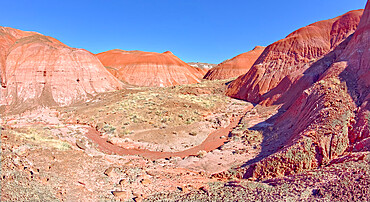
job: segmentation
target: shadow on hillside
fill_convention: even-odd
[[[309,88],[320,79],[323,74],[327,71],[333,62],[335,62],[350,40],[352,36],[350,36],[334,49],[326,55],[315,62],[304,71],[302,75],[297,81],[293,81],[287,76],[273,89],[261,97],[264,99],[271,98],[277,95],[282,94],[274,104],[277,105],[282,104],[282,106],[276,114],[265,121],[252,126],[249,130],[253,130],[261,132],[263,136],[263,139],[261,145],[261,152],[254,158],[249,160],[242,165],[242,167],[250,166],[275,153],[288,144],[295,136],[301,132],[297,126],[298,120],[294,117],[289,117],[289,119],[276,123],[276,120],[282,116],[291,107],[298,97],[302,95],[303,91]],[[268,128],[272,126],[272,131]],[[349,88],[349,92],[353,90]],[[253,166],[249,168],[253,170]],[[244,177],[250,177],[249,175]],[[302,128],[306,127],[299,127]]]

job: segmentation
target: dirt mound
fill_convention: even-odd
[[[256,46],[253,50],[243,53],[231,59],[225,61],[221,63],[214,68],[209,70],[205,76],[204,75],[204,79],[214,80],[215,79],[225,79],[230,78],[237,77],[246,73],[247,73],[257,59],[262,53],[264,51],[265,47],[260,46]]]
[[[336,47],[356,30],[362,14],[363,10],[355,10],[335,18],[317,22],[297,30],[287,36],[287,37],[272,44],[267,47],[248,72],[230,84],[226,94],[232,97],[257,103],[263,101],[269,104],[274,103],[290,86],[294,84],[297,80],[310,65],[328,53]],[[267,95],[268,91],[273,91],[275,93]]]
[[[108,72],[95,56],[86,50],[71,48],[51,37],[42,35],[34,32],[27,32],[5,27],[0,27],[1,87],[1,105],[25,106],[34,105],[68,105],[76,101],[85,99],[91,95],[98,93],[119,89],[123,86],[117,79]]]
[[[97,56],[103,64],[111,73],[121,80],[130,84],[139,86],[162,87],[184,84],[198,83],[204,74],[204,70],[196,67],[193,67],[184,62],[174,55],[169,51],[162,53],[135,51],[126,51],[117,49],[97,54]]]

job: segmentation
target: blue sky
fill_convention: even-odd
[[[30,31],[35,31],[55,38],[72,47],[83,48],[95,53],[106,51],[112,49],[135,50],[162,52],[169,50],[186,62],[197,61],[201,62],[218,63],[247,51],[258,45],[266,46],[282,38],[297,29],[317,21],[335,17],[348,11],[365,7],[366,0],[312,0],[308,1],[298,0],[263,1],[249,0],[150,0],[92,0],[88,1],[48,0],[17,1],[3,0],[0,15],[0,25]]]

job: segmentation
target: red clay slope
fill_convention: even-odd
[[[108,70],[119,79],[130,84],[139,86],[162,87],[185,84],[198,83],[204,74],[204,70],[189,65],[178,58],[169,51],[162,53],[135,51],[126,51],[116,49],[100,53],[96,55]]]
[[[46,36],[33,32],[27,32],[5,27],[0,27],[1,85],[1,105],[21,105],[25,104],[38,105],[68,105],[74,102],[85,99],[89,96],[97,93],[121,89],[122,83],[109,73],[95,56],[86,50],[71,48],[51,37]]]
[[[243,53],[231,59],[225,61],[219,64],[215,67],[211,69],[210,69],[204,77],[204,79],[212,80],[219,79],[226,79],[230,78],[237,77],[246,73],[247,73],[257,59],[261,54],[264,51],[265,47],[260,46],[256,46],[253,50]]]
[[[357,30],[331,52],[310,66],[304,73],[297,83],[311,83],[312,76],[306,76],[316,72],[320,72],[315,82],[306,88],[302,85],[292,87],[299,89],[293,102],[284,108],[288,110],[266,122],[271,124],[269,130],[256,126],[258,130],[263,131],[264,140],[262,144],[262,150],[258,157],[248,162],[243,166],[237,169],[236,176],[244,178],[252,178],[260,180],[297,173],[309,169],[313,169],[330,164],[334,160],[347,152],[370,151],[369,122],[370,118],[369,107],[370,96],[369,92],[370,86],[369,76],[370,66],[369,58],[370,54],[370,3],[368,2],[363,16]],[[231,173],[222,173],[218,176],[229,175]]]
[[[285,85],[281,85],[270,102],[271,103],[277,100],[282,93],[291,85],[296,81],[296,75],[302,74],[309,66],[309,64],[315,61],[332,50],[345,39],[354,32],[357,27],[361,17],[363,10],[355,10],[335,18],[317,22],[302,28],[290,34],[285,38],[274,43],[268,46],[249,71],[245,75],[241,76],[229,85],[227,91],[227,95],[235,98],[242,99],[252,102],[257,103],[263,100],[263,95],[275,88],[283,81]]]
[[[370,1],[368,1],[359,25],[355,33],[343,53],[339,58],[338,61],[343,61],[341,68],[345,70],[339,74],[342,80],[346,81],[351,97],[356,103],[358,107],[356,115],[355,124],[349,129],[349,141],[351,145],[351,150],[358,151],[370,151]]]

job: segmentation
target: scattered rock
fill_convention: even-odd
[[[141,184],[146,185],[150,184],[153,182],[151,180],[147,179],[142,179],[141,182]]]
[[[133,198],[135,201],[139,201],[139,202],[143,201],[143,199],[147,198],[147,195],[141,192],[133,192],[133,196],[136,196]]]
[[[129,199],[131,194],[130,192],[126,191],[112,191],[112,194],[116,197],[120,199],[120,201],[125,201]]]
[[[197,157],[202,158],[208,153],[204,150],[200,150],[199,152],[198,150]]]
[[[123,186],[127,185],[128,183],[126,179],[121,179],[119,182],[120,185]]]
[[[180,191],[184,193],[188,193],[189,191],[189,190],[188,186],[184,185],[185,186],[177,187]]]
[[[190,132],[189,135],[194,136],[198,135],[197,134],[197,132],[193,131],[194,132]]]
[[[142,202],[143,200],[143,198],[141,197],[136,197],[132,199],[136,202]]]
[[[105,170],[104,174],[110,177],[114,177],[117,176],[117,172],[116,174],[115,169],[114,167],[109,167],[109,168]]]
[[[84,143],[80,140],[76,140],[76,146],[81,149],[84,150],[88,149],[87,148]]]

